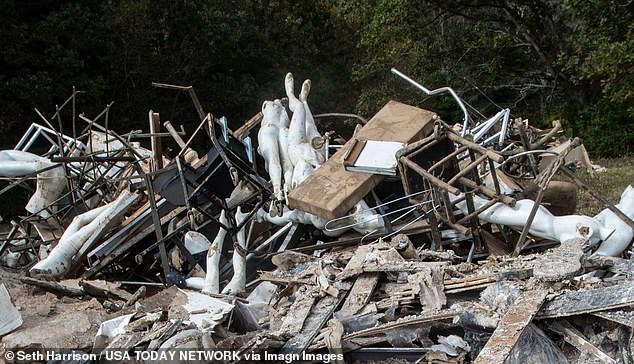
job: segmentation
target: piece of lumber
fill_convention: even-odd
[[[438,268],[449,265],[449,262],[431,262],[409,261],[404,261],[400,262],[396,261],[389,261],[387,262],[383,262],[380,264],[370,264],[363,267],[363,272],[414,272],[419,271],[426,268]]]
[[[383,180],[384,176],[366,173],[346,171],[342,162],[354,142],[349,140],[345,145],[296,188],[291,191],[288,196],[289,207],[310,213],[325,219],[332,219],[344,216],[349,210]],[[358,140],[374,140],[410,143],[432,133],[435,113],[394,101],[390,101],[354,136]]]
[[[586,337],[568,322],[564,320],[556,321],[549,326],[549,328],[563,336],[565,341],[572,345],[583,353],[588,353],[600,360],[601,363],[612,364],[616,364],[616,361],[600,350],[589,342]]]
[[[538,313],[537,318],[545,318],[562,317],[574,315],[583,314],[630,306],[634,305],[634,282],[628,281],[621,284],[613,286],[583,291],[576,291],[568,292],[556,297],[545,304]]]
[[[605,311],[595,312],[591,314],[595,316],[602,318],[606,320],[612,321],[620,324],[634,329],[634,311],[618,310],[613,310],[609,311]]]
[[[86,294],[96,297],[120,300],[127,301],[132,298],[132,294],[120,288],[120,284],[112,282],[108,282],[103,280],[83,280],[85,281],[80,281],[80,285]]]
[[[344,302],[340,312],[346,315],[355,315],[367,304],[379,281],[380,273],[363,273],[357,278],[347,298]]]
[[[313,307],[305,321],[301,330],[297,335],[286,342],[283,347],[279,350],[278,354],[298,354],[305,350],[308,346],[309,347],[321,329],[332,315],[337,307],[341,302],[345,294],[341,293],[338,297],[326,296],[320,299]]]
[[[380,325],[375,327],[365,329],[352,333],[343,336],[343,341],[346,341],[362,337],[375,336],[381,333],[400,328],[416,325],[418,326],[422,324],[440,321],[450,320],[457,316],[459,312],[452,311],[448,312],[444,312],[439,314],[435,314],[420,316],[407,317]]]
[[[319,291],[317,287],[303,286],[295,295],[295,300],[284,317],[281,327],[278,331],[278,335],[285,337],[294,337],[300,332],[306,319],[310,313],[313,306],[316,300],[316,295]]]
[[[65,296],[84,296],[85,292],[81,289],[72,287],[65,285],[52,281],[47,281],[39,279],[28,277],[21,277],[20,280],[23,283],[33,285],[48,291]]]
[[[531,321],[545,300],[547,292],[542,290],[535,290],[522,293],[509,308],[502,319],[499,323],[495,331],[473,363],[504,363],[510,353],[516,344],[524,330]]]
[[[354,254],[347,264],[343,271],[339,274],[338,279],[342,280],[363,273],[363,266],[367,256],[373,249],[373,245],[369,244],[370,245],[364,245],[358,246]]]
[[[240,140],[244,139],[255,126],[259,125],[263,118],[263,113],[259,112],[256,114],[248,120],[239,128],[234,132],[234,137]]]

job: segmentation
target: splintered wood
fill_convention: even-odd
[[[419,296],[420,302],[423,310],[439,310],[447,303],[447,299],[443,290],[443,271],[436,271],[429,268],[408,276],[408,281],[412,287],[412,293]]]
[[[526,327],[532,320],[546,298],[547,292],[539,290],[525,292],[519,296],[505,314],[491,337],[474,362],[482,364],[487,363],[504,363],[504,362],[516,344]]]
[[[616,364],[615,360],[611,358],[589,342],[587,338],[567,321],[563,320],[554,322],[550,327],[550,329],[564,336],[565,341],[571,344],[583,353],[589,354],[595,357],[601,361],[601,363]]]
[[[354,315],[357,313],[367,304],[379,281],[380,275],[379,273],[364,273],[359,276],[355,282],[351,290],[340,311],[345,315]]]
[[[634,305],[634,281],[629,281],[619,285],[585,291],[576,291],[564,293],[545,304],[539,312],[538,318],[543,318],[562,317],[583,314],[629,306]]]

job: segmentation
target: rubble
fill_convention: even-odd
[[[158,362],[177,352],[232,354],[205,359],[227,362],[270,361],[370,362],[383,360],[437,363],[505,363],[579,361],[630,362],[634,326],[631,246],[634,228],[634,188],[627,186],[618,204],[613,206],[568,168],[579,161],[589,169],[594,169],[580,141],[560,138],[561,123],[555,122],[550,130],[539,130],[504,108],[491,118],[473,118],[452,88],[429,90],[395,69],[394,73],[429,95],[446,92],[453,96],[464,113],[464,120],[453,127],[435,113],[391,100],[345,142],[331,144],[331,133],[321,133],[308,104],[311,82],[306,80],[297,96],[291,73],[284,79],[285,98],[263,102],[262,111],[232,132],[226,119],[205,112],[191,87],[160,84],[154,86],[189,92],[199,117],[198,127],[189,134],[166,120],[162,133],[160,113],[148,111],[149,133],[134,130],[123,135],[107,128],[108,107],[95,119],[77,115],[87,126],[80,134],[66,135],[50,123],[60,117],[60,108],[49,120],[39,113],[45,126],[34,123],[13,150],[0,151],[0,175],[11,179],[0,195],[35,179],[35,190],[25,209],[28,215],[12,223],[0,242],[3,283],[0,287],[0,351],[72,349],[104,358]],[[574,214],[577,187],[587,191],[606,208],[594,217]],[[259,125],[256,149],[250,136]],[[168,142],[179,148],[166,154]],[[572,182],[553,180],[556,174]]]

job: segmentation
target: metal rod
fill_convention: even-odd
[[[169,264],[166,251],[165,244],[163,240],[163,234],[159,215],[154,194],[153,187],[151,181],[150,175],[146,173],[144,176],[145,178],[148,200],[150,204],[150,210],[152,217],[156,237],[159,242],[158,246],[161,259],[161,265],[163,270],[165,282],[167,286],[170,286],[171,284],[168,279],[169,271]]]
[[[460,194],[460,190],[455,187],[450,185],[434,176],[423,168],[418,165],[412,161],[407,158],[409,157],[401,157],[400,161],[410,168],[436,186],[453,194],[457,196]]]
[[[525,226],[524,226],[519,239],[518,240],[514,250],[514,256],[517,256],[522,250],[525,246],[524,242],[527,236],[529,230],[532,225],[534,219],[537,211],[542,201],[544,194],[545,190],[544,188],[540,188],[534,204],[531,210],[527,221]]]
[[[391,71],[394,74],[402,78],[417,88],[424,92],[428,95],[434,95],[449,92],[458,104],[464,115],[463,120],[463,127],[461,133],[462,136],[466,135],[467,130],[469,121],[468,112],[465,106],[462,101],[453,89],[449,87],[444,87],[432,90],[429,90],[395,68],[392,68]]]
[[[453,177],[448,181],[448,184],[452,185],[460,178],[461,178],[475,168],[481,163],[489,157],[486,155],[481,155],[481,156],[465,167],[460,169],[460,171]]]
[[[467,140],[453,133],[449,132],[446,134],[449,139],[455,142],[463,145],[468,147],[468,148],[477,152],[480,154],[485,154],[491,159],[501,164],[504,160],[503,156],[490,149],[485,148],[476,143]]]

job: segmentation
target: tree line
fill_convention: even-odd
[[[34,106],[48,116],[70,95],[73,86],[86,92],[77,98],[77,108],[89,117],[97,115],[110,101],[115,101],[109,115],[110,127],[116,130],[147,129],[147,110],[160,110],[161,117],[190,127],[197,117],[187,95],[151,87],[151,81],[194,86],[205,110],[228,117],[235,126],[259,111],[263,100],[283,96],[283,76],[291,70],[297,79],[312,78],[311,102],[314,112],[354,112],[369,118],[390,98],[437,111],[446,121],[461,121],[461,113],[450,98],[425,96],[388,72],[394,66],[429,88],[452,86],[471,108],[474,118],[485,118],[508,106],[514,115],[528,118],[533,125],[548,127],[553,119],[561,119],[570,135],[581,136],[593,155],[608,156],[632,154],[634,137],[634,1],[621,0],[326,0],[304,1],[274,0],[153,0],[86,1],[76,0],[6,0],[0,6],[0,127],[2,148],[10,148],[31,122],[38,121]],[[65,130],[70,130],[70,116],[61,119]],[[344,124],[340,120],[327,127]]]

